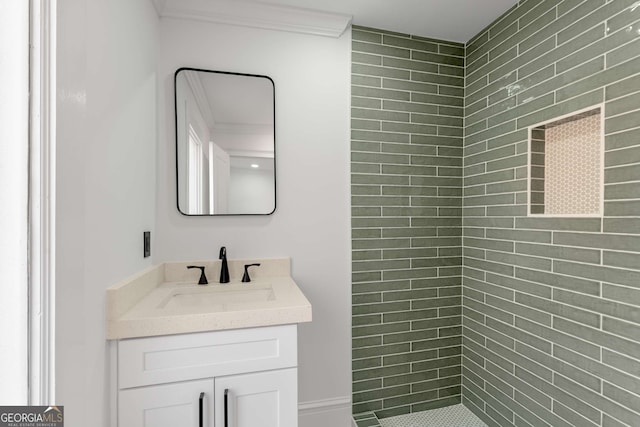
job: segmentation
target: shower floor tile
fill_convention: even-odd
[[[460,404],[442,408],[399,416],[381,419],[379,422],[381,427],[486,427],[488,426],[468,409]]]

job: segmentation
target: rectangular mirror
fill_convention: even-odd
[[[275,92],[273,80],[266,76],[186,68],[179,68],[175,74],[177,200],[178,210],[185,215],[267,215],[275,212],[276,204],[275,149]]]

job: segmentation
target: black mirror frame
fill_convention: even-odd
[[[176,207],[178,211],[182,216],[191,217],[208,217],[245,216],[266,216],[274,214],[277,209],[277,157],[276,152],[277,146],[276,139],[276,111],[275,88],[275,83],[271,77],[264,75],[223,71],[211,70],[189,67],[181,67],[175,71],[173,80],[174,88],[174,107],[175,149],[176,203]],[[193,71],[229,75],[250,77],[265,78],[269,80],[273,87],[273,115],[274,129],[273,127],[274,163],[273,181],[274,189],[274,207],[272,211],[267,213],[239,213],[217,214],[192,214],[184,213],[180,208],[179,186],[178,135],[178,119],[177,114],[178,110],[177,87],[177,82],[178,74],[182,71]]]

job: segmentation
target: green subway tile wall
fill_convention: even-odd
[[[353,382],[353,410],[366,422],[374,411],[380,418],[457,403],[461,400],[490,426],[640,426],[640,8],[636,0],[524,0],[463,46],[458,44],[359,27],[353,29],[352,111]],[[559,218],[527,217],[528,189],[528,127],[603,104],[605,144],[604,163],[604,214],[602,218]],[[543,195],[543,185],[533,189]]]
[[[359,27],[353,28],[352,78],[352,159],[353,337],[353,410],[356,414],[374,412],[381,418],[459,403],[461,399],[461,362],[462,168],[464,85],[464,45]]]
[[[640,9],[636,0],[525,0],[468,43],[466,53],[463,224],[463,402],[490,426],[640,426],[640,185]],[[527,127],[603,103],[605,123],[604,218],[527,218]]]

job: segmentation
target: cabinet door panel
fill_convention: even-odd
[[[181,381],[193,380],[258,371],[266,371],[297,366],[297,328],[295,324],[271,327],[152,337],[121,340],[118,345],[118,383],[120,389]]]
[[[119,404],[118,427],[200,427],[200,394],[204,393],[202,401],[203,405],[202,427],[213,427],[213,416],[212,412],[214,392],[213,387],[213,379],[201,380],[124,390],[119,393]]]
[[[297,368],[222,377],[215,378],[215,427],[297,427]],[[225,390],[227,394],[227,404],[225,410]],[[228,418],[228,424],[225,425],[225,411]]]

